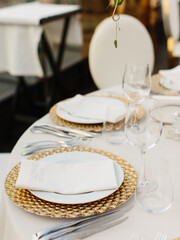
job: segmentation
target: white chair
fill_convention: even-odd
[[[124,70],[126,63],[146,63],[150,65],[151,72],[153,71],[154,65],[154,50],[152,41],[150,36],[147,30],[143,24],[137,19],[133,17],[128,15],[122,14],[120,17],[119,24],[120,30],[117,35],[118,46],[116,49],[114,45],[115,35],[115,22],[109,17],[100,22],[95,31],[92,37],[89,48],[89,66],[92,77],[94,81],[98,88],[105,88],[121,84]]]
[[[161,0],[161,8],[163,23],[164,31],[166,35],[167,39],[171,39],[173,41],[168,41],[170,42],[170,46],[167,42],[168,46],[168,50],[172,55],[174,57],[180,58],[180,40],[179,42],[180,36],[180,1],[178,0]]]
[[[10,157],[10,153],[0,153],[0,199],[1,197],[1,193],[4,185],[6,173],[8,165],[8,164]]]

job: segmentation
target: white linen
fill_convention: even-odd
[[[79,94],[74,97],[68,100],[59,102],[57,106],[70,114],[74,116],[79,117],[90,119],[94,119],[101,120],[102,122],[106,120],[111,122],[114,123],[121,120],[125,115],[126,110],[124,109],[126,108],[124,103],[112,105],[113,104],[108,102],[103,102],[97,101],[97,100],[90,97],[86,97]],[[112,115],[107,116],[106,111],[109,106],[114,110]]]
[[[63,194],[76,194],[94,191],[98,191],[112,189],[117,189],[117,182],[113,162],[110,160],[106,160],[94,162],[78,163],[55,163],[39,161],[34,161],[23,159],[21,162],[20,172],[16,184],[16,188],[21,188],[33,190],[38,190],[51,192],[55,192]]]
[[[6,71],[15,76],[34,76],[41,77],[44,75],[42,67],[39,58],[38,51],[38,47],[41,37],[43,31],[46,24],[40,25],[40,20],[42,19],[51,17],[55,15],[59,15],[74,10],[79,9],[79,5],[69,5],[51,4],[47,4],[35,2],[20,4],[0,9],[0,47],[1,51],[0,66],[0,72]],[[60,39],[61,32],[56,23],[56,30],[59,34]],[[53,35],[52,35],[50,40],[54,42]],[[48,34],[48,29],[46,29],[46,34]]]
[[[132,232],[140,232],[146,240],[155,239],[157,232],[165,232],[168,236],[168,240],[178,238],[180,235],[179,225],[180,221],[180,174],[179,176],[180,163],[179,159],[180,153],[179,141],[175,141],[165,138],[164,131],[163,132],[161,138],[157,145],[153,148],[148,150],[147,155],[147,164],[151,164],[151,159],[155,157],[163,157],[169,160],[170,168],[174,190],[174,201],[172,207],[166,212],[159,214],[152,214],[141,210],[136,204],[133,197],[132,197],[118,208],[119,212],[117,213],[120,221],[117,221],[117,225],[111,228],[102,231],[85,238],[88,240],[110,240],[113,235],[113,240],[118,240],[121,238],[122,240],[129,239]],[[32,235],[42,229],[62,223],[72,221],[72,219],[58,218],[45,217],[30,213],[19,207],[9,198],[4,191],[0,203],[0,240],[32,240]],[[103,149],[118,155],[129,162],[134,167],[138,174],[141,164],[139,150],[127,142],[127,143],[117,146],[108,144],[99,134],[98,137],[93,138],[90,147],[95,148]],[[17,164],[19,163],[19,159],[21,159],[22,147],[25,143],[36,140],[44,140],[45,136],[41,134],[35,135],[31,133],[29,128],[21,137],[13,149],[9,165],[9,171]],[[52,123],[52,121],[48,114],[36,122],[36,124],[47,123]],[[163,102],[168,102],[174,99],[179,101],[180,97],[158,96]],[[50,135],[47,139],[51,140],[57,140],[58,138]],[[126,219],[125,221],[121,223],[121,219]],[[99,204],[95,205],[95,207],[99,208]],[[163,128],[168,128],[168,126],[164,126]],[[117,91],[116,87],[113,92]],[[105,93],[104,88],[102,93]]]
[[[180,67],[179,65],[175,67],[175,68],[167,70],[160,70],[159,73],[163,78],[160,79],[160,84],[165,87],[170,89],[180,91]]]
[[[43,71],[39,60],[38,51],[38,46],[41,36],[43,28],[39,26],[28,26],[4,25],[0,25],[0,47],[1,51],[0,64],[0,72],[6,71],[10,73],[11,75],[16,76],[34,76],[43,77]]]
[[[48,4],[37,2],[32,2],[30,3],[18,4],[13,6],[2,8],[0,12],[0,23],[8,24],[23,25],[33,26],[33,25],[37,26],[40,24],[40,20],[44,18],[53,17],[51,16],[63,14],[70,11],[76,10],[80,9],[78,5],[68,5],[62,4],[64,5],[56,4]]]

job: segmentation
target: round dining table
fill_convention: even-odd
[[[98,231],[91,235],[86,237],[87,240],[106,240],[110,239],[117,240],[121,239],[126,240],[130,239],[131,233],[136,232],[142,234],[144,240],[154,240],[158,232],[167,234],[167,240],[173,240],[180,237],[180,142],[167,137],[167,132],[171,126],[164,124],[161,137],[158,143],[152,148],[147,151],[146,156],[147,164],[151,164],[151,160],[161,158],[167,159],[169,163],[169,169],[173,186],[174,194],[174,198],[172,206],[165,212],[154,214],[144,211],[137,206],[133,195],[124,203],[119,206],[119,217],[120,221],[112,227]],[[17,206],[8,196],[4,188],[1,199],[0,206],[0,240],[28,240],[32,239],[33,234],[45,228],[61,223],[72,221],[72,219],[64,218],[56,218],[47,216],[43,216],[26,211],[23,207]],[[132,145],[127,141],[125,144],[113,145],[106,142],[101,133],[98,133],[87,145],[88,148],[99,149],[112,153],[119,156],[129,162],[134,168],[138,175],[141,168],[141,163],[140,150]],[[19,139],[13,149],[11,154],[7,173],[19,163],[24,158],[28,158],[22,156],[23,146],[27,143],[39,140],[58,140],[58,137],[46,134],[33,133],[29,130],[32,126],[27,129]],[[160,101],[168,103],[172,101],[177,104],[180,104],[180,97],[157,96],[160,100]],[[49,114],[47,114],[33,124],[36,125],[43,123],[55,124],[52,120]]]

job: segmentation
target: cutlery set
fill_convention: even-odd
[[[24,150],[22,153],[22,156],[26,156],[26,155],[34,153],[44,149],[56,148],[61,147],[72,147],[77,144],[78,140],[77,138],[73,138],[75,139],[71,139],[64,141],[56,141],[46,140],[34,142],[29,143],[23,146]]]
[[[89,138],[81,138],[75,137],[68,140],[54,141],[48,140],[44,140],[35,142],[31,142],[23,146],[24,150],[22,153],[22,156],[24,156],[38,152],[41,150],[48,149],[64,147],[68,147],[81,146],[81,147],[88,144],[89,142]]]
[[[22,152],[22,156],[24,156],[35,153],[41,150],[48,149],[63,147],[67,147],[82,146],[87,145],[90,141],[95,135],[97,133],[91,133],[80,130],[72,129],[67,127],[61,126],[57,126],[50,124],[43,124],[36,126],[37,125],[34,126],[30,129],[32,133],[37,133],[48,134],[60,137],[63,139],[64,138],[67,140],[46,140],[31,142],[23,146],[24,151]]]
[[[56,239],[60,240],[71,239],[81,239],[85,237],[89,236],[95,233],[111,227],[121,223],[125,221],[128,217],[121,218],[120,216],[116,214],[119,210],[114,210],[112,211],[106,212],[101,214],[95,215],[89,217],[83,218],[69,222],[50,227],[42,230],[37,233],[34,234],[32,239],[35,240],[51,240]]]

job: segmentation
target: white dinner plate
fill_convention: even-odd
[[[153,114],[154,118],[158,119],[156,120],[161,120],[163,123],[168,124],[172,124],[173,119],[172,116],[175,112],[180,112],[180,105],[176,104],[168,104],[161,106],[160,111],[157,116],[156,113],[156,109],[155,109]]]
[[[102,123],[102,121],[98,119],[91,119],[85,118],[74,116],[64,110],[58,106],[57,105],[56,113],[58,116],[65,120],[76,123],[85,124],[95,124]],[[90,98],[99,102],[105,102],[113,105],[122,106],[122,109],[124,109],[124,111],[122,111],[122,117],[124,117],[126,113],[126,104],[122,101],[114,98],[104,97],[90,96],[86,98]]]
[[[48,161],[56,163],[60,162],[63,163],[75,163],[73,162],[79,163],[87,161],[99,161],[108,160],[106,159],[113,161],[114,164],[118,187],[117,189],[100,191],[96,191],[87,193],[80,194],[66,195],[57,193],[40,191],[29,190],[31,193],[39,198],[52,202],[56,203],[67,204],[81,204],[90,202],[98,200],[108,196],[117,190],[121,185],[124,179],[124,174],[122,169],[119,164],[112,160],[107,157],[100,154],[88,152],[82,152],[77,151],[73,152],[66,152],[50,155],[39,160],[40,161]]]
[[[161,78],[160,80],[160,84],[164,87],[168,89],[173,90],[180,92],[180,80],[179,83],[169,80],[170,79]]]

